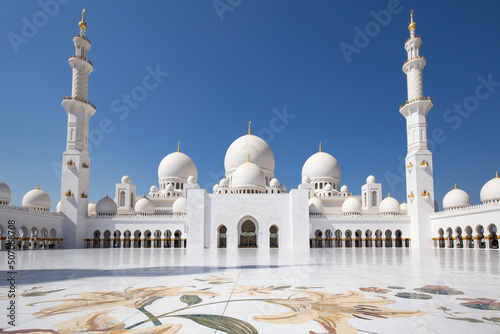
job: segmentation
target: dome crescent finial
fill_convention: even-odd
[[[85,16],[85,9],[82,9],[82,19],[79,23],[80,30],[81,29],[86,30],[87,28],[87,26],[84,18]]]
[[[180,141],[178,141],[177,153],[178,152],[180,152]]]
[[[248,133],[250,136],[251,132],[251,121],[248,121]]]
[[[319,145],[319,152],[322,152],[322,143],[320,140]]]
[[[412,9],[410,12],[411,22],[408,27],[408,30],[411,31],[416,29],[416,24],[413,20],[413,15],[414,11]]]

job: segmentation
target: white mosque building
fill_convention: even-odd
[[[469,194],[456,188],[447,193],[442,202],[443,211],[438,212],[434,196],[433,162],[427,139],[427,115],[433,105],[432,100],[424,96],[422,74],[427,61],[420,55],[421,37],[415,34],[416,25],[411,14],[410,35],[404,46],[408,56],[402,68],[407,77],[408,99],[398,110],[407,120],[406,197],[402,204],[392,197],[383,197],[382,186],[373,175],[368,176],[359,196],[354,194],[341,182],[341,169],[338,161],[330,154],[321,149],[305,161],[302,169],[301,181],[296,189],[288,189],[277,180],[273,151],[264,140],[252,134],[249,122],[248,133],[235,140],[228,148],[225,157],[225,175],[209,194],[197,184],[198,170],[192,159],[178,149],[164,158],[158,166],[158,184],[152,185],[147,195],[138,196],[130,178],[126,175],[115,185],[114,197],[107,196],[95,203],[88,201],[90,169],[91,164],[88,149],[89,118],[97,111],[88,99],[88,77],[94,68],[88,58],[90,43],[85,35],[87,27],[83,16],[79,25],[81,34],[74,36],[75,54],[68,59],[73,75],[71,96],[63,98],[62,105],[68,116],[66,149],[64,153],[60,198],[56,212],[50,212],[52,201],[48,194],[38,187],[25,194],[20,207],[11,205],[11,189],[0,180],[0,248],[35,249],[58,248],[238,248],[247,247],[270,248],[349,247],[417,247],[498,248],[497,225],[500,221],[500,180],[497,176],[486,183],[481,190],[481,205],[471,206]]]

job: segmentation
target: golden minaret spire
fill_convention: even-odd
[[[411,22],[408,27],[408,29],[409,31],[417,29],[416,28],[416,24],[413,20],[413,15],[414,11],[412,9],[410,12]]]

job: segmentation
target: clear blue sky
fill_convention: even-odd
[[[59,199],[60,187],[58,165],[65,147],[67,116],[60,104],[63,97],[71,94],[71,70],[66,60],[74,53],[72,38],[77,32],[81,9],[86,8],[87,36],[92,42],[89,58],[95,66],[89,84],[89,100],[98,108],[91,120],[91,129],[97,129],[102,119],[110,119],[114,131],[94,140],[91,156],[90,198],[97,200],[114,190],[114,186],[125,173],[129,175],[139,194],[149,191],[150,186],[157,183],[157,168],[163,157],[176,150],[177,141],[181,141],[181,150],[193,159],[199,170],[199,184],[209,190],[223,176],[225,151],[233,141],[247,132],[247,122],[251,119],[254,134],[261,133],[271,146],[276,158],[275,176],[290,189],[300,184],[302,164],[317,150],[319,141],[323,141],[323,150],[336,157],[342,168],[341,182],[357,195],[370,172],[383,184],[383,191],[402,201],[406,193],[404,181],[390,185],[406,152],[405,118],[399,114],[399,106],[406,101],[406,77],[400,69],[407,56],[403,45],[408,36],[409,10],[414,8],[417,32],[423,39],[421,51],[428,63],[424,71],[424,95],[433,97],[434,105],[428,118],[429,130],[443,129],[433,148],[436,199],[439,203],[455,183],[470,194],[473,203],[479,204],[479,190],[500,168],[499,141],[500,87],[480,88],[481,100],[474,98],[480,77],[500,82],[499,1],[416,1],[402,0],[384,24],[376,23],[372,13],[387,9],[394,1],[318,1],[220,0],[218,14],[213,1],[68,1],[55,7],[53,0],[42,0],[46,8],[36,1],[4,0],[0,12],[0,111],[0,178],[12,188],[14,204],[20,205],[23,195],[38,184],[52,197],[54,209]],[[148,66],[170,74],[125,116],[113,102],[142,84]],[[368,27],[372,36],[347,60],[339,45],[355,45],[356,27],[364,31]],[[296,116],[284,126],[273,120],[273,110],[283,111]],[[448,109],[465,102],[472,111],[461,115]],[[27,22],[34,24],[37,31],[26,29]],[[271,123],[276,130],[269,139]]]

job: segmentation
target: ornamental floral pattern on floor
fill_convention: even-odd
[[[449,287],[429,285],[414,289],[417,293],[400,286],[376,287],[359,287],[360,292],[350,290],[343,293],[332,293],[321,287],[261,286],[225,286],[227,296],[213,289],[213,284],[233,283],[237,280],[227,277],[208,277],[197,280],[202,286],[160,286],[133,288],[128,288],[121,291],[99,291],[65,295],[63,299],[49,299],[50,295],[65,289],[45,290],[41,287],[34,287],[21,293],[22,298],[48,297],[44,300],[26,304],[26,308],[47,305],[32,315],[39,319],[50,319],[59,315],[66,315],[69,320],[58,322],[51,328],[39,328],[18,330],[14,328],[0,329],[0,333],[62,334],[79,333],[140,333],[167,334],[182,333],[184,329],[179,319],[188,320],[196,325],[228,334],[259,334],[254,322],[295,325],[315,322],[322,328],[323,332],[317,332],[311,329],[308,334],[358,333],[358,329],[350,323],[350,319],[373,320],[396,318],[423,317],[427,313],[421,310],[400,310],[392,309],[387,306],[397,302],[398,298],[426,300],[432,299],[434,295],[445,295],[455,299],[457,306],[489,311],[500,311],[500,303],[493,299],[483,298],[459,298],[453,297],[464,293]],[[253,315],[250,321],[213,313],[213,306],[231,303],[261,303],[277,305],[282,312]],[[500,326],[500,318],[491,316],[478,318],[468,317],[445,306],[438,307],[445,319],[465,321],[472,323],[488,323]],[[174,300],[184,306],[170,309],[161,308],[166,312],[157,312],[158,308],[152,308],[162,300],[165,306],[174,305]],[[4,294],[0,294],[0,299],[6,299]]]

